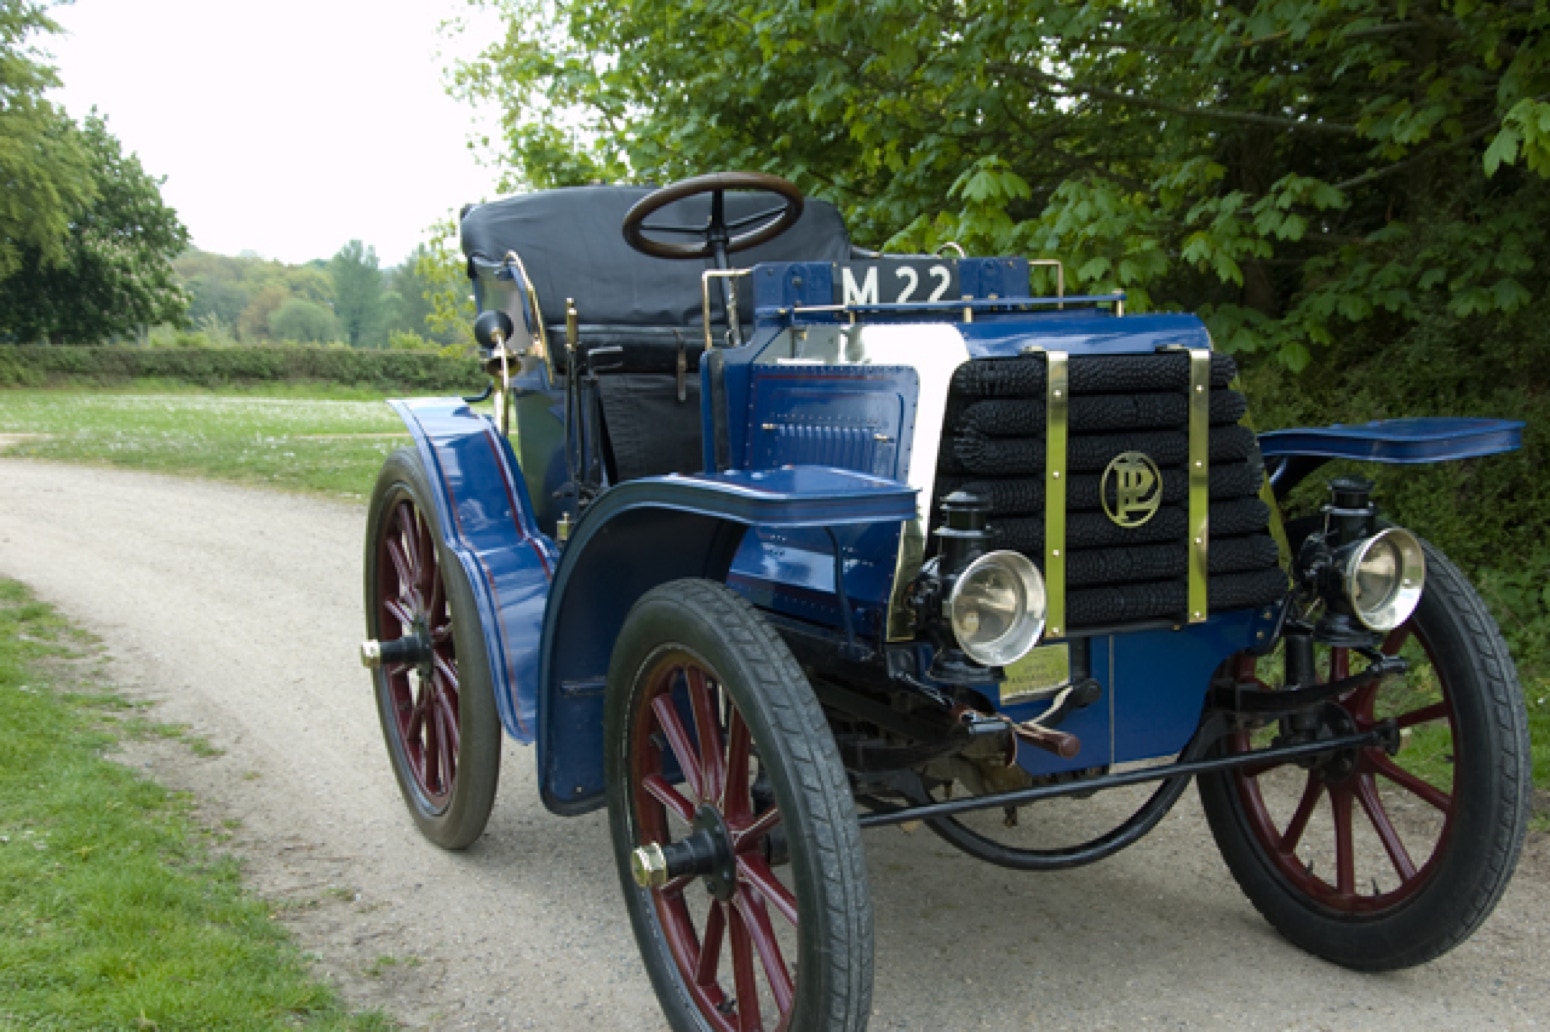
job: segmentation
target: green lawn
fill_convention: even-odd
[[[400,421],[377,394],[337,389],[215,393],[158,385],[134,391],[20,389],[0,390],[0,435],[26,435],[2,451],[10,455],[113,465],[169,473],[203,476],[352,498],[365,498],[386,455],[409,441]]]
[[[188,797],[167,791],[103,757],[118,736],[151,733],[177,737],[182,729],[151,723],[102,683],[103,665],[92,644],[14,582],[0,580],[0,1030],[82,1029],[363,1030],[393,1027],[384,1016],[348,1014],[333,991],[310,977],[303,959],[262,903],[242,894],[236,862],[212,856],[206,847],[211,836],[191,821]]]

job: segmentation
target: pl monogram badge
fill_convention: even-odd
[[[1105,511],[1112,522],[1121,527],[1130,528],[1138,527],[1149,521],[1159,509],[1162,495],[1162,479],[1159,469],[1149,457],[1137,451],[1127,451],[1119,454],[1110,462],[1103,474],[1100,491]],[[1111,484],[1114,501],[1110,502]]]

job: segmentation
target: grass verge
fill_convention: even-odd
[[[376,1030],[394,1027],[380,1014],[351,1015],[329,987],[310,978],[302,957],[270,916],[270,908],[242,894],[236,862],[210,855],[206,834],[191,820],[188,796],[167,791],[103,757],[119,734],[173,732],[136,718],[131,705],[113,692],[80,683],[91,644],[15,582],[0,580],[0,1030],[89,1029]]]

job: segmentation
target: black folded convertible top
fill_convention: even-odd
[[[477,278],[479,266],[499,265],[508,251],[518,252],[537,291],[545,325],[563,326],[565,298],[574,298],[581,323],[593,326],[682,326],[700,324],[702,271],[715,267],[712,261],[659,259],[636,252],[625,243],[620,229],[625,213],[654,188],[630,186],[588,186],[515,196],[467,208],[461,220],[461,240],[471,278]],[[733,266],[746,269],[762,261],[837,261],[850,257],[850,242],[838,210],[828,203],[810,198],[798,223],[773,241],[731,256]],[[656,213],[649,221],[656,224],[701,225],[708,219],[709,196],[699,196],[675,203]],[[773,194],[727,193],[728,221],[777,206],[781,200]],[[676,234],[659,237],[673,243],[693,242],[693,237]]]

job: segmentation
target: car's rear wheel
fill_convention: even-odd
[[[873,948],[870,895],[854,807],[846,776],[822,710],[786,646],[744,601],[717,583],[685,579],[652,589],[633,607],[614,649],[608,684],[605,732],[610,825],[623,889],[639,947],[665,1013],[674,1029],[862,1029],[869,1015]],[[641,874],[642,857],[654,850],[698,858],[690,868],[663,866],[654,882]]]
[[[1409,660],[1409,672],[1350,691],[1325,708],[1324,723],[1333,732],[1363,731],[1393,719],[1400,729],[1401,747],[1394,755],[1372,746],[1300,766],[1251,767],[1200,778],[1201,800],[1225,862],[1252,903],[1288,940],[1317,955],[1357,970],[1390,970],[1426,962],[1460,943],[1486,919],[1505,888],[1518,857],[1527,824],[1530,778],[1526,715],[1512,660],[1485,605],[1462,575],[1441,553],[1426,545],[1427,579],[1424,597],[1410,620],[1387,636],[1380,651]],[[1348,649],[1329,648],[1321,658],[1323,676],[1337,680],[1357,672],[1367,662]],[[1261,746],[1277,733],[1276,725],[1239,730],[1223,744],[1223,753],[1242,753]],[[1275,681],[1274,660],[1236,659],[1238,680]]]
[[[419,659],[384,663],[372,671],[379,716],[394,773],[413,819],[426,838],[447,849],[461,849],[481,835],[491,810],[498,780],[501,733],[486,652],[472,593],[460,563],[444,547],[426,476],[417,453],[403,448],[387,458],[369,504],[365,562],[367,637],[375,642],[424,641]]]

